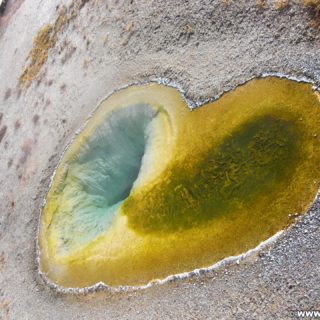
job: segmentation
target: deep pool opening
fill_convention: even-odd
[[[108,228],[111,224],[114,216],[122,203],[129,195],[139,175],[143,160],[150,138],[150,128],[152,121],[158,114],[156,110],[145,104],[139,104],[112,112],[105,121],[101,123],[82,145],[78,155],[69,163],[67,176],[64,186],[64,192],[74,199],[72,207],[60,206],[55,217],[55,226],[64,230],[64,237],[60,242],[61,252],[66,252],[73,248],[86,244]],[[72,222],[67,223],[66,219]]]
[[[92,195],[100,195],[105,197],[106,204],[110,206],[114,205],[126,199],[129,195],[134,183],[138,177],[149,138],[149,132],[148,128],[151,122],[156,115],[156,111],[146,105],[136,105],[112,113],[107,120],[97,128],[93,135],[89,138],[78,159],[78,164],[91,164],[91,175],[82,180],[85,184],[86,192]],[[95,182],[91,181],[94,176]]]

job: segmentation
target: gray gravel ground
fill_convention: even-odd
[[[166,78],[180,84],[190,99],[197,102],[214,97],[256,75],[268,72],[308,78],[320,84],[320,30],[310,26],[312,12],[293,0],[284,10],[275,10],[273,1],[266,1],[262,8],[253,1],[186,1],[108,0],[92,0],[84,4],[78,15],[58,34],[57,43],[49,52],[48,59],[29,88],[25,90],[19,86],[19,77],[25,67],[27,55],[32,46],[32,40],[43,25],[54,22],[58,15],[57,6],[64,1],[9,0],[5,14],[0,19],[0,230],[0,313],[3,319],[249,319],[290,319],[288,310],[307,309],[320,309],[320,201],[315,202],[310,212],[270,247],[236,264],[184,280],[175,281],[140,291],[114,294],[103,292],[78,296],[57,293],[45,286],[38,275],[35,261],[36,235],[40,206],[54,169],[65,147],[102,98],[116,89],[129,84],[159,78]]]

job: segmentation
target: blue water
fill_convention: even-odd
[[[141,104],[113,112],[95,131],[82,146],[80,152],[69,164],[68,171],[65,179],[60,201],[68,204],[57,209],[52,227],[59,227],[59,233],[64,235],[58,243],[61,250],[69,250],[85,244],[99,235],[111,225],[114,215],[121,204],[128,196],[133,185],[138,176],[148,141],[148,126],[156,115],[156,111],[147,106]]]

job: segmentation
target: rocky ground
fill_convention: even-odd
[[[64,1],[9,0],[5,11],[0,18],[0,267],[0,313],[6,319],[290,319],[290,310],[305,309],[320,309],[320,201],[316,201],[310,211],[271,246],[238,263],[186,279],[174,281],[135,292],[112,293],[103,291],[84,295],[71,295],[59,293],[47,287],[37,273],[36,254],[36,238],[40,207],[50,182],[50,178],[64,149],[100,101],[114,90],[132,83],[163,79],[178,83],[192,102],[197,103],[217,96],[254,76],[266,73],[281,73],[320,84],[320,31],[315,10],[305,7],[298,1],[252,1],[184,1],[111,0],[71,1],[63,6]]]

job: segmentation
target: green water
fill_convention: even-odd
[[[265,195],[272,191],[282,180],[286,180],[287,175],[292,176],[295,166],[302,155],[298,155],[300,137],[298,127],[295,120],[283,119],[271,114],[251,120],[237,128],[218,145],[214,145],[197,159],[185,160],[193,163],[193,169],[185,171],[185,163],[174,163],[174,171],[164,182],[160,182],[154,189],[145,194],[144,199],[148,199],[139,208],[139,214],[135,208],[135,201],[142,201],[129,198],[125,204],[125,211],[129,219],[129,224],[132,229],[144,233],[161,231],[170,232],[187,229],[204,223],[209,220],[240,208],[248,207],[252,201],[257,200],[260,195]]]

